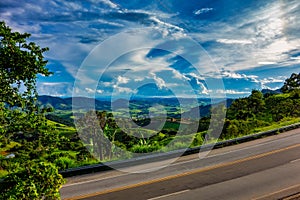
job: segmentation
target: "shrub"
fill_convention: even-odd
[[[75,163],[76,162],[72,159],[68,157],[61,157],[59,158],[55,160],[54,159],[54,164],[59,168],[57,169],[62,170],[74,167],[76,166]]]
[[[17,199],[28,200],[53,199],[60,199],[59,189],[65,182],[62,176],[58,174],[58,170],[53,164],[44,162],[30,162],[26,164],[25,168],[23,168],[6,176],[0,183],[0,199],[7,200],[13,200]]]

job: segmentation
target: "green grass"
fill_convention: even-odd
[[[73,131],[77,130],[73,127],[72,127],[59,123],[49,120],[47,120],[47,122],[50,126],[51,125],[55,126],[58,130],[63,130]]]
[[[286,118],[280,121],[281,122],[276,122],[275,124],[275,121],[272,125],[264,127],[255,128],[252,132],[252,134],[255,133],[263,132],[276,129],[286,126],[294,124],[300,122],[300,118]]]
[[[284,93],[280,94],[276,94],[276,97],[278,97],[281,98],[279,97],[284,98],[289,98],[291,96],[290,93]]]
[[[256,128],[249,132],[249,134],[241,135],[243,134],[238,135],[238,137],[234,137],[228,138],[221,140],[223,139],[218,139],[218,141],[224,141],[232,139],[234,139],[245,136],[246,135],[251,135],[272,130],[275,130],[283,127],[286,126],[298,123],[300,122],[300,118],[285,118],[278,122],[274,122],[269,126],[260,127]]]
[[[77,132],[75,127],[71,127],[60,123],[54,122],[50,120],[47,120],[47,123],[50,125],[55,127],[55,128],[59,133],[60,134],[67,137],[67,136],[71,136]]]
[[[132,152],[144,153],[157,152],[166,152],[180,149],[184,149],[190,146],[195,147],[205,144],[215,143],[222,140],[216,138],[212,138],[208,141],[204,141],[203,136],[206,134],[202,133],[198,133],[199,138],[197,138],[197,142],[193,143],[189,140],[196,137],[196,134],[189,134],[181,136],[175,136],[176,139],[172,138],[170,143],[166,146],[159,142],[151,144],[146,144],[144,145],[138,144],[134,146],[129,150]],[[61,168],[67,167],[77,167],[99,163],[99,161],[95,159],[91,159],[79,161],[75,159],[78,152],[74,151],[59,151],[57,152],[67,153],[71,156],[64,157],[58,160],[57,161]],[[272,122],[270,126],[260,127],[254,129],[250,131],[248,135],[271,130],[277,129],[282,127],[300,122],[300,118],[286,118],[278,122]],[[51,125],[55,126],[59,133],[63,135],[70,135],[76,133],[76,128],[67,126],[66,125],[55,122],[49,120],[48,122],[50,126]],[[139,132],[144,137],[148,137],[152,135],[155,135],[157,131],[141,128],[137,131],[135,128],[134,130],[130,129],[128,131],[132,133],[135,132]],[[164,129],[172,130],[177,133],[179,127],[179,123],[176,123],[167,121],[164,125]],[[120,158],[113,157],[111,160],[104,160],[100,161],[103,162],[115,160],[119,160]],[[183,124],[184,128],[189,128],[189,125]],[[245,136],[243,135],[239,135],[238,137]],[[283,96],[287,96],[284,93]],[[171,135],[167,136],[171,138]],[[233,137],[228,139],[234,139]]]

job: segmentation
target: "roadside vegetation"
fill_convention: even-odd
[[[32,42],[25,41],[30,35],[26,33],[22,34],[17,32],[12,32],[10,28],[6,26],[4,22],[0,22],[0,121],[0,175],[2,176],[0,182],[0,199],[10,200],[23,199],[59,199],[59,189],[65,181],[59,173],[56,165],[51,162],[51,157],[57,150],[61,148],[61,142],[66,139],[59,134],[51,124],[48,124],[44,114],[47,110],[37,106],[36,101],[37,97],[36,84],[36,79],[38,74],[48,76],[51,74],[46,67],[47,61],[44,60],[43,53],[49,49],[42,48]]]
[[[4,22],[0,22],[0,156],[0,199],[59,199],[59,189],[65,181],[58,171],[70,168],[102,162],[132,157],[133,154],[123,152],[141,153],[164,152],[188,147],[196,147],[206,143],[229,139],[268,130],[295,123],[300,122],[300,73],[294,73],[287,79],[279,92],[270,91],[265,93],[254,89],[250,96],[234,100],[227,108],[221,106],[217,107],[220,111],[227,110],[225,119],[213,123],[225,124],[219,137],[213,136],[214,130],[208,130],[212,119],[210,112],[198,119],[180,119],[181,112],[177,105],[166,105],[169,112],[168,118],[160,131],[150,130],[142,127],[150,123],[149,118],[134,118],[136,124],[142,126],[138,130],[128,126],[126,130],[119,128],[114,115],[122,116],[122,112],[114,113],[108,110],[85,111],[78,109],[79,116],[75,127],[73,114],[70,109],[70,105],[63,103],[58,105],[59,109],[55,108],[54,103],[42,104],[38,102],[38,94],[36,90],[36,83],[37,75],[49,76],[51,74],[46,67],[47,62],[42,54],[49,49],[40,47],[34,43],[26,41],[31,35],[11,31]],[[147,115],[146,111],[137,100],[132,107],[132,116]],[[158,115],[150,120],[154,123],[160,124],[159,110],[157,110]],[[128,124],[128,119],[118,117],[122,124]],[[195,132],[189,130],[195,123],[198,127]],[[205,104],[197,109],[210,110]],[[98,130],[97,126],[103,130],[103,134]],[[195,108],[189,107],[184,112]],[[90,119],[95,115],[96,121]],[[178,137],[179,130],[182,134]],[[80,135],[77,131],[84,133]]]

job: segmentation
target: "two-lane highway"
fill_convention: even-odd
[[[262,139],[211,151],[205,158],[200,159],[198,154],[183,157],[168,167],[153,172],[143,173],[126,173],[118,171],[113,171],[75,177],[68,179],[68,183],[61,190],[62,199],[162,199],[276,199],[300,192],[300,129],[296,129],[282,134]],[[156,165],[151,163],[140,166],[143,170],[149,165],[149,169]],[[139,165],[135,166],[135,170],[139,171]]]

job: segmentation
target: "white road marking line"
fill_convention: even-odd
[[[257,200],[266,199],[272,197],[272,195],[280,194],[281,193],[289,190],[294,189],[298,187],[300,187],[300,184],[296,184],[298,185],[294,185],[280,190],[275,191],[275,192],[264,195],[253,199],[251,200]]]
[[[207,167],[198,169],[183,173],[169,176],[167,176],[160,178],[138,183],[130,185],[128,185],[117,188],[108,189],[103,191],[95,192],[91,194],[88,194],[70,198],[66,198],[69,200],[81,199],[85,198],[98,196],[106,194],[124,190],[135,188],[143,186],[161,182],[174,179],[177,178],[184,177],[199,173],[206,172],[210,170],[231,166],[236,164],[261,158],[272,155],[289,150],[300,147],[300,143],[294,145],[279,149],[249,157],[225,163],[218,164],[214,166]]]
[[[249,149],[256,147],[263,146],[267,144],[270,144],[275,143],[281,140],[285,140],[289,138],[295,137],[299,137],[299,135],[298,134],[294,134],[289,136],[281,138],[280,138],[276,140],[266,141],[268,142],[262,142],[262,143],[251,146],[246,147],[234,150],[233,150],[226,152],[218,154],[212,155],[210,155],[203,158],[209,158],[217,156],[225,155],[230,153],[237,152]]]
[[[68,183],[62,186],[64,187],[68,187],[78,185],[89,183],[93,182],[97,182],[103,180],[115,178],[121,177],[129,174],[122,174],[118,175],[110,176],[107,177],[95,179],[84,181],[73,183],[68,184]]]
[[[218,154],[208,156],[204,157],[204,159],[209,158],[220,156],[228,154],[235,152],[241,151],[264,145],[273,143],[277,142],[281,140],[285,140],[288,138],[300,136],[298,134],[294,134],[289,136],[277,139],[278,140],[273,140],[265,142],[255,145],[246,147],[239,149],[233,150],[226,152]],[[121,175],[117,175],[110,177],[100,178],[86,181],[69,184],[66,184],[62,186],[64,187],[68,187],[76,185],[86,184],[87,183],[96,182],[102,180],[103,180],[120,177],[128,175],[129,174],[119,174]],[[194,162],[198,160],[202,160],[200,158],[196,158],[196,159],[189,160],[187,161],[179,162],[171,164],[171,166],[175,166],[187,163]]]
[[[290,163],[292,163],[299,162],[300,160],[300,158],[295,160],[290,161]]]
[[[156,197],[148,199],[149,200],[155,200],[163,198],[172,196],[176,195],[190,191],[190,189],[185,190],[181,191],[168,194]]]

